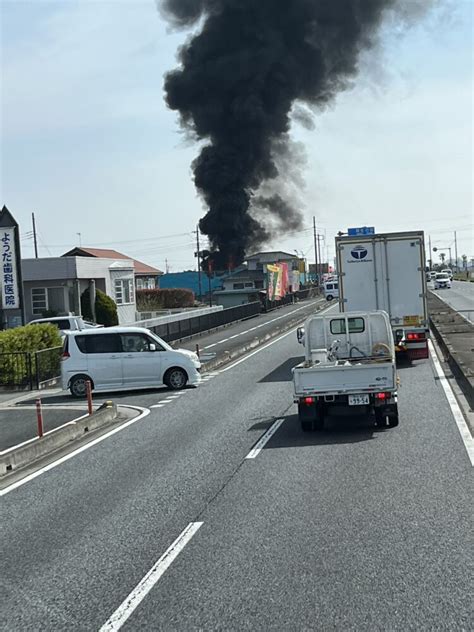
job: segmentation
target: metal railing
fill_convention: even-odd
[[[38,390],[52,382],[56,382],[60,378],[61,372],[61,363],[62,347],[54,347],[47,349],[39,350],[34,353],[35,382],[35,386]]]
[[[31,384],[32,370],[32,354],[28,352],[10,352],[6,353],[2,352],[0,355],[0,387],[7,388],[32,388]]]
[[[305,289],[287,296],[277,301],[269,301],[265,298],[261,300],[224,309],[217,312],[208,313],[203,315],[166,323],[148,328],[164,340],[170,342],[198,334],[218,327],[224,325],[256,316],[263,312],[268,312],[273,310],[295,302],[295,298],[301,300],[306,298],[310,295],[311,289]]]
[[[0,353],[0,387],[11,389],[39,389],[59,379],[61,372],[60,364],[61,360],[62,347],[55,347],[34,352],[4,352]]]
[[[203,315],[166,323],[149,328],[155,333],[164,340],[169,342],[181,339],[190,336],[236,321],[241,320],[255,316],[261,313],[262,305],[259,301],[248,303],[234,307]]]

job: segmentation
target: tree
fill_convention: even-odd
[[[467,269],[467,260],[468,258],[466,254],[463,254],[461,258],[462,258],[463,266],[464,269]]]
[[[97,323],[106,326],[112,326],[118,324],[117,306],[113,299],[100,290],[96,289],[96,296],[95,305],[96,319]],[[83,317],[87,320],[92,320],[93,317],[90,306],[90,292],[88,288],[81,294],[81,309]]]

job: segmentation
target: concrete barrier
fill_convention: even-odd
[[[428,296],[428,302],[430,321],[430,327],[445,359],[465,396],[471,409],[474,409],[474,325],[465,319],[437,296],[429,291]]]
[[[19,447],[14,446],[0,455],[0,476],[4,476],[49,454],[65,446],[71,442],[81,438],[87,433],[114,421],[117,416],[117,406],[111,402],[107,402],[91,415],[86,416],[52,431],[41,438],[38,438]]]

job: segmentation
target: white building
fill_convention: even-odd
[[[109,296],[116,302],[119,324],[131,323],[135,321],[136,306],[135,301],[134,260],[87,257],[57,257],[22,260],[22,268],[26,322],[42,316],[45,311],[53,311],[60,315],[72,313],[77,315],[81,313],[80,296],[91,285],[91,281],[95,281],[95,287]]]

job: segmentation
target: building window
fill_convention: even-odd
[[[144,287],[143,279],[141,278],[137,278],[136,281],[137,290],[142,290]]]
[[[114,283],[115,293],[115,300],[118,305],[134,303],[134,298],[133,279],[115,279],[115,285]]]
[[[256,280],[255,283],[255,288],[258,289],[263,289],[264,286],[263,281],[264,280]]]
[[[252,288],[254,287],[253,283],[249,282],[250,283],[245,283],[245,288]]]
[[[235,290],[244,289],[244,284],[242,283],[234,283],[233,285],[233,289]]]
[[[48,309],[47,290],[46,288],[31,288],[32,307],[32,311],[33,315],[41,315]]]

